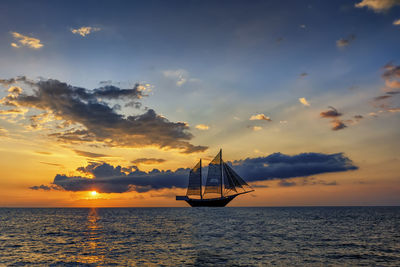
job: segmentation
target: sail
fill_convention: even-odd
[[[229,175],[229,171],[226,163],[223,162],[223,166],[224,176],[223,174],[224,180],[224,186],[225,188],[228,192],[231,191],[237,192],[235,185],[235,184],[234,180],[233,180],[231,175]]]
[[[201,159],[197,165],[190,171],[189,178],[189,183],[187,191],[187,195],[197,195],[201,196]]]
[[[231,168],[228,164],[224,163],[224,169],[226,173],[226,176],[229,177],[234,185],[234,187],[239,187],[243,189],[244,189],[243,186],[251,187]]]
[[[207,177],[205,190],[204,194],[211,193],[221,193],[222,195],[222,183],[221,185],[222,180],[221,151],[217,154],[217,155],[210,163],[208,169],[208,173]]]

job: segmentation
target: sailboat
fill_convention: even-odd
[[[191,207],[200,207],[204,206],[209,207],[224,207],[237,196],[254,191],[231,167],[222,160],[222,149],[210,163],[208,167],[208,173],[204,193],[202,191],[202,163],[201,158],[193,169],[191,169],[189,176],[189,182],[186,196],[176,196],[176,200],[181,201],[186,201]],[[207,197],[211,195],[212,197]]]

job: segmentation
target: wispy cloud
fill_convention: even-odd
[[[199,124],[195,126],[196,129],[203,130],[209,130],[210,127],[207,125],[203,124]]]
[[[74,150],[75,153],[81,156],[91,158],[107,157],[111,157],[111,156],[104,154],[95,153],[86,151],[78,150]]]
[[[0,137],[3,137],[7,135],[8,133],[9,132],[5,129],[0,127]]]
[[[71,31],[73,34],[77,34],[83,36],[81,37],[85,37],[93,32],[96,32],[101,30],[101,28],[97,27],[84,26],[79,28],[73,29],[71,29]]]
[[[307,98],[299,98],[299,102],[305,106],[308,106],[306,107],[310,106],[309,102],[305,99]]]
[[[351,43],[356,39],[356,36],[353,34],[345,38],[342,38],[336,41],[336,46],[340,48],[346,47],[347,46]]]
[[[183,69],[177,69],[175,70],[166,70],[162,72],[164,77],[174,81],[178,87],[180,87],[186,83],[188,82],[192,82],[199,81],[198,79],[190,77],[189,72]]]
[[[39,39],[31,37],[15,32],[11,32],[17,43],[11,43],[11,47],[12,46],[16,48],[20,48],[22,46],[28,47],[34,49],[39,49],[44,46],[43,45]]]
[[[44,162],[40,161],[39,163],[52,166],[60,167],[64,167],[64,165],[56,163],[46,162]]]
[[[308,178],[304,178],[299,181],[294,181],[294,179],[287,180],[285,179],[281,180],[278,182],[278,186],[283,187],[302,186],[325,185],[323,186],[335,186],[339,184],[335,181],[329,182],[327,182],[323,180],[317,179],[314,177],[306,177]]]
[[[262,130],[262,127],[258,126],[253,126],[252,129],[254,131],[258,131]]]
[[[376,12],[381,12],[386,11],[395,6],[396,5],[400,5],[400,1],[398,0],[363,0],[360,2],[355,4],[355,7],[360,8],[366,7],[375,11]]]
[[[152,165],[158,164],[166,162],[166,160],[165,159],[155,158],[137,158],[139,159],[132,160],[131,163],[135,164],[139,164]]]
[[[394,21],[393,24],[393,25],[397,25],[395,26],[400,25],[400,19],[398,19]]]
[[[260,120],[271,121],[270,117],[266,116],[266,115],[261,113],[261,114],[252,115],[249,119],[250,120]]]
[[[400,112],[400,107],[396,108],[388,108],[387,111],[393,113]]]
[[[51,152],[41,151],[34,151],[34,153],[45,155],[51,155],[52,153]]]

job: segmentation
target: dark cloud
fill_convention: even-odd
[[[327,107],[331,110],[324,111],[320,113],[320,116],[324,118],[335,118],[343,115],[337,111],[338,110],[331,106]]]
[[[399,79],[400,77],[400,65],[397,66],[390,62],[383,67],[384,71],[382,75],[382,77],[384,80],[393,79]]]
[[[94,190],[105,193],[121,193],[129,191],[145,192],[155,189],[169,188],[178,187],[183,188],[187,186],[187,176],[189,172],[189,169],[179,169],[175,171],[162,171],[155,169],[149,172],[143,172],[137,169],[136,169],[126,174],[121,166],[114,167],[106,163],[99,164],[93,163],[79,169],[93,175],[93,179],[77,176],[71,177],[58,174],[54,179],[53,183],[68,191],[87,191]]]
[[[29,187],[29,189],[36,190],[42,190],[46,191],[53,190],[61,190],[61,188],[60,188],[56,185],[51,185],[49,186],[45,185],[41,185],[39,186],[35,186]]]
[[[75,153],[81,156],[92,158],[105,157],[112,157],[109,155],[96,153],[85,151],[78,150],[74,150]]]
[[[393,95],[384,95],[380,96],[376,97],[375,96],[374,101],[378,101],[383,100],[389,98],[393,97],[391,96]]]
[[[169,188],[186,188],[188,181],[189,169],[183,169],[162,171],[155,169],[149,172],[140,171],[137,167],[133,166],[126,168],[119,166],[114,167],[106,163],[100,163],[92,162],[85,167],[80,167],[77,170],[94,178],[88,178],[80,176],[70,176],[59,174],[54,178],[53,184],[69,191],[86,191],[95,190],[99,192],[112,193],[121,193],[129,191],[143,192],[156,189]],[[305,177],[313,175],[334,172],[341,172],[359,169],[346,157],[341,153],[332,154],[312,153],[303,153],[291,156],[279,153],[275,153],[266,157],[252,158],[231,162],[228,162],[246,181],[251,182],[281,179],[286,179],[298,177]]]
[[[278,183],[279,186],[282,187],[290,187],[298,185],[294,182],[289,181],[285,180],[280,180]]]
[[[205,151],[208,147],[191,145],[190,141],[193,137],[187,124],[183,122],[171,122],[166,118],[157,114],[153,109],[148,109],[144,114],[127,116],[118,113],[107,101],[121,101],[136,102],[144,96],[145,87],[137,83],[132,89],[123,89],[110,85],[99,88],[93,90],[72,86],[57,80],[41,80],[37,82],[29,80],[24,77],[19,77],[14,79],[0,80],[0,84],[8,85],[20,82],[33,88],[33,94],[27,94],[22,92],[18,94],[12,93],[2,99],[3,104],[37,109],[51,114],[60,119],[71,123],[74,127],[61,132],[57,132],[50,135],[57,138],[61,141],[69,143],[95,142],[102,142],[108,146],[129,147],[156,146],[168,149],[178,149],[183,153],[189,153]]]
[[[139,159],[132,160],[131,163],[136,164],[147,164],[149,165],[162,163],[166,161],[165,159],[151,158],[137,158]]]
[[[331,122],[332,126],[332,130],[336,131],[339,130],[346,128],[347,126],[343,121],[336,119],[332,121]]]
[[[275,153],[266,157],[252,158],[233,162],[233,167],[238,173],[243,175],[247,181],[257,181],[277,179],[284,179],[298,177],[304,177],[323,173],[347,171],[359,169],[353,164],[351,160],[343,155],[343,153],[330,154],[314,153],[303,153],[291,156],[280,153]]]
[[[343,114],[337,111],[337,109],[331,106],[329,106],[329,110],[321,112],[320,115],[323,118],[333,118],[332,122],[331,120],[332,127],[331,129],[335,131],[343,129],[347,127],[347,126],[344,121],[343,121],[337,118],[343,115]]]
[[[363,119],[364,117],[361,115],[356,115],[355,114],[354,119],[359,120]]]
[[[395,95],[400,94],[400,91],[389,91],[387,92],[386,93],[386,94],[391,95]]]
[[[301,78],[307,77],[305,76],[308,76],[308,73],[304,72],[299,75]]]

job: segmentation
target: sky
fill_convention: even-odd
[[[175,201],[175,195],[185,195],[190,169],[202,158],[204,168],[222,148],[224,160],[254,188],[254,192],[237,197],[229,206],[309,206],[400,205],[400,0],[290,1],[182,1],[6,1],[0,3],[0,207],[117,207],[188,206],[183,202]]]

